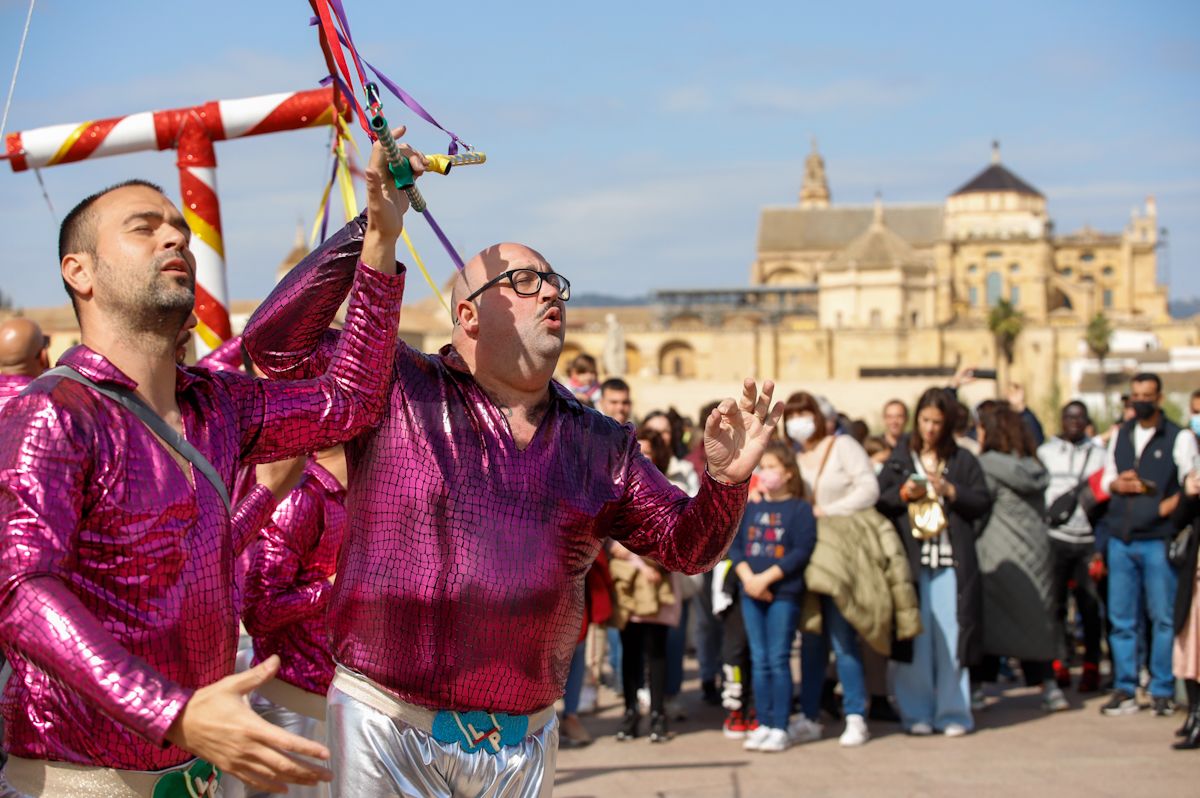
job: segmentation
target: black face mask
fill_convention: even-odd
[[[1157,408],[1155,402],[1145,401],[1133,401],[1132,405],[1136,418],[1143,421],[1148,420],[1155,415]]]

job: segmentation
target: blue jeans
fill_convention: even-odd
[[[585,656],[586,640],[578,644],[572,658],[565,687],[563,716],[577,715],[586,669],[586,660]]]
[[[918,723],[928,724],[940,731],[952,723],[973,729],[973,720],[970,708],[968,670],[960,666],[957,655],[959,636],[956,575],[952,567],[933,569],[920,565],[918,575],[918,587],[922,632],[913,641],[913,662],[898,663],[895,673],[895,693],[904,728],[908,730]]]
[[[1144,607],[1149,618],[1151,638],[1149,662],[1151,695],[1155,697],[1173,697],[1172,651],[1174,638],[1173,613],[1177,576],[1167,561],[1167,543],[1163,540],[1137,540],[1126,543],[1114,537],[1108,540],[1108,607],[1111,630],[1110,643],[1114,672],[1114,687],[1130,695],[1134,695],[1137,684],[1140,608]]]
[[[608,655],[611,668],[614,675],[614,682],[617,690],[621,690],[622,680],[622,644],[619,630],[610,626],[606,631],[608,650]]]
[[[857,632],[838,609],[831,597],[821,596],[823,635],[807,634],[802,635],[801,660],[801,708],[807,718],[814,720],[818,718],[830,643],[835,653],[837,674],[842,686],[844,714],[865,716],[867,701],[863,661]]]
[[[793,600],[784,597],[768,603],[742,596],[743,621],[751,652],[753,686],[756,712],[759,722],[769,728],[786,730],[792,701],[793,681],[790,663],[791,647],[799,617],[799,605]]]

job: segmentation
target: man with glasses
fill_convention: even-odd
[[[0,324],[0,410],[12,398],[18,395],[33,380],[49,368],[48,354],[49,338],[45,336],[37,323],[26,318],[15,317]]]
[[[631,430],[580,403],[552,378],[563,344],[570,284],[539,252],[522,244],[504,243],[487,248],[469,261],[453,286],[453,341],[432,356],[398,343],[389,407],[380,426],[347,444],[350,520],[329,613],[337,671],[329,695],[328,731],[336,796],[542,796],[552,792],[558,733],[554,712],[581,629],[585,573],[608,536],[676,571],[697,573],[713,566],[731,543],[747,497],[745,485],[783,411],[770,407],[773,385],[746,382],[740,403],[728,398],[706,420],[707,469],[698,496],[689,500],[643,456]],[[291,272],[250,320],[245,337],[252,359],[271,376],[298,379],[325,362],[336,335],[325,330],[345,296],[363,238],[363,220],[359,218]],[[371,211],[373,226],[399,237],[408,203],[388,182],[389,206]]]

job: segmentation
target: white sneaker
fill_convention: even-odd
[[[783,729],[769,729],[767,734],[760,744],[757,750],[766,753],[781,752],[787,749],[791,743],[787,731]]]
[[[823,726],[801,714],[794,717],[789,724],[787,731],[792,742],[797,743],[805,743],[820,740],[823,732]]]
[[[962,737],[968,734],[968,730],[964,725],[956,723],[949,723],[943,731],[944,736],[953,738]]]
[[[869,731],[866,723],[862,715],[855,714],[846,716],[846,726],[844,731],[839,740],[840,745],[846,747],[855,747],[863,745],[870,739]]]
[[[923,722],[916,722],[911,725],[907,731],[911,736],[929,736],[933,734],[933,728],[931,724]]]
[[[745,738],[743,744],[743,749],[750,751],[758,751],[771,730],[767,727],[761,725],[750,731],[745,733]]]

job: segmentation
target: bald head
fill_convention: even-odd
[[[511,242],[503,242],[484,249],[467,262],[455,281],[452,294],[452,306],[456,308],[459,301],[464,299],[488,281],[509,270],[526,267],[541,271],[551,271],[549,263],[539,252],[525,245]]]
[[[0,373],[35,377],[41,374],[48,366],[45,353],[45,338],[41,329],[34,321],[24,318],[12,318],[0,325]]]

